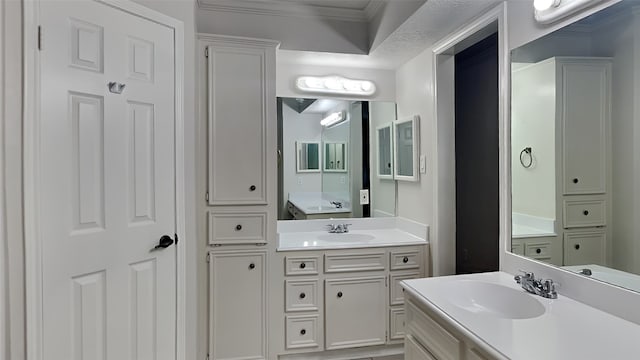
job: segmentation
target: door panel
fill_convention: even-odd
[[[43,329],[44,359],[175,359],[176,285],[176,247],[153,250],[161,236],[175,234],[174,95],[173,30],[95,1],[68,2],[56,1],[41,3],[42,24],[44,43],[41,53],[41,120],[39,151],[40,213],[43,272]],[[109,92],[108,82],[126,84],[121,94]]]

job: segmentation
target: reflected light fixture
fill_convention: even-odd
[[[322,119],[320,123],[322,126],[329,127],[339,124],[346,120],[346,115],[345,111],[342,111],[338,112],[332,113],[323,119]]]
[[[604,1],[602,0],[534,0],[534,10],[535,18],[538,23],[545,24],[552,23],[568,16],[592,5]]]
[[[372,81],[366,80],[362,80],[350,79],[339,76],[325,76],[321,77],[313,76],[301,76],[296,79],[295,84],[297,89],[304,92],[346,95],[365,96],[369,96],[374,94],[376,90],[376,86]]]

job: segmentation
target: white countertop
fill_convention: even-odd
[[[541,229],[524,225],[512,224],[512,238],[521,238],[544,237],[554,237],[558,235],[552,231],[545,229]]]
[[[334,249],[357,248],[366,248],[396,246],[419,245],[426,245],[427,241],[409,233],[398,229],[377,229],[373,230],[354,230],[344,234],[332,234],[330,241],[327,239],[328,231],[300,232],[283,233],[279,234],[279,241],[277,251],[318,250]],[[360,235],[371,235],[374,239],[349,239],[349,234]],[[340,239],[341,235],[345,235],[343,240]]]
[[[468,279],[498,284],[521,290],[511,275],[502,272],[408,280],[402,282],[405,289],[427,307],[449,320],[451,325],[474,341],[490,354],[497,357],[521,360],[618,359],[640,359],[638,344],[640,340],[640,325],[624,320],[561,295],[556,299],[546,299],[535,295],[531,295],[545,307],[545,313],[541,316],[529,319],[508,319],[473,313],[456,306],[447,300],[446,290],[453,281]]]

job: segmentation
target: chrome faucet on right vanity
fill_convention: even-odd
[[[533,272],[526,272],[522,271],[524,275],[518,275],[513,278],[517,283],[521,285],[523,289],[530,293],[538,295],[544,297],[544,298],[555,299],[557,298],[557,294],[553,280],[549,279],[535,279]]]
[[[329,229],[329,233],[345,233],[349,232],[349,228],[348,227],[352,224],[328,224],[327,226]]]

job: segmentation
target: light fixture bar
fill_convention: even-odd
[[[321,77],[313,76],[301,76],[296,79],[295,85],[299,91],[314,93],[363,96],[369,96],[374,94],[376,90],[375,84],[371,81],[367,80],[362,80],[350,79],[338,76],[325,76]]]
[[[323,119],[321,120],[320,124],[323,126],[328,127],[339,124],[340,123],[346,120],[346,116],[345,111],[342,111],[338,112],[332,113]]]
[[[538,23],[545,24],[552,23],[588,7],[603,1],[604,0],[535,0],[534,7],[535,18]]]

